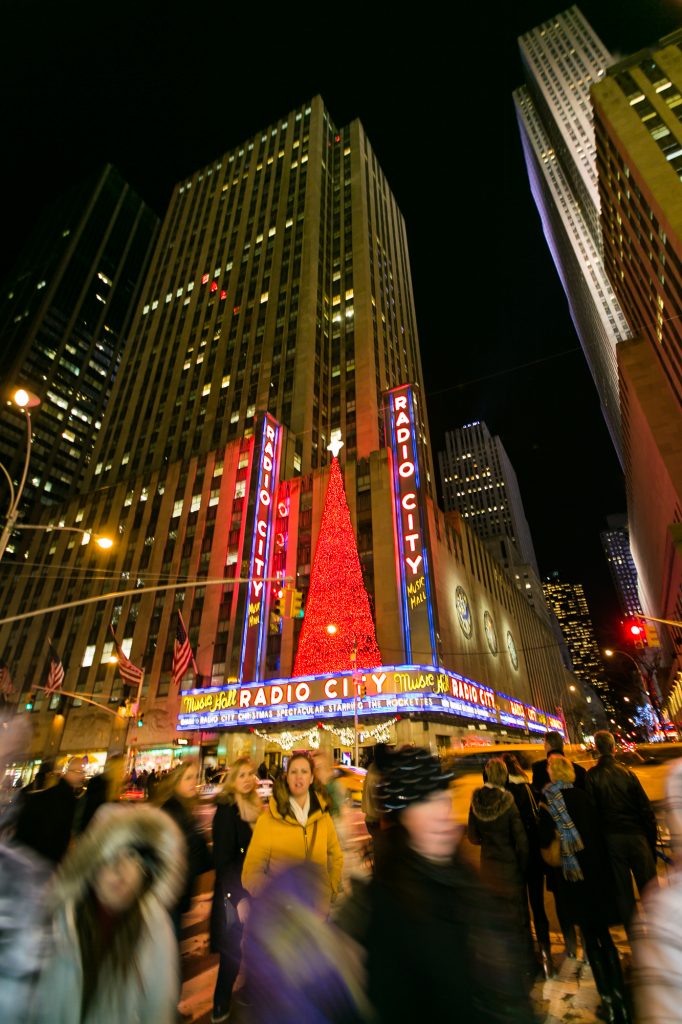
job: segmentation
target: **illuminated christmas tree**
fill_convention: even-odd
[[[310,580],[310,585],[294,667],[293,677],[371,668],[381,665],[381,655],[378,647],[368,596],[364,585],[357,547],[337,456],[338,446],[334,442],[330,476]]]

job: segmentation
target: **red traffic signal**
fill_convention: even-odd
[[[625,629],[626,639],[637,648],[642,648],[647,645],[647,640],[645,624],[637,619],[630,619],[625,624]]]

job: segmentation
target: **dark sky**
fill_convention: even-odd
[[[319,92],[338,125],[361,118],[406,219],[434,452],[441,446],[443,430],[480,418],[502,437],[518,475],[542,573],[558,568],[567,579],[584,581],[598,625],[606,638],[619,619],[598,537],[607,513],[625,509],[622,479],[528,189],[512,106],[511,90],[522,82],[515,37],[564,8],[551,0],[460,6],[454,26],[434,4],[413,5],[411,17],[392,15],[387,4],[284,5],[277,15],[262,5],[162,3],[151,1],[100,6],[95,3],[5,0],[0,35],[3,156],[0,162],[1,272],[7,271],[42,207],[70,183],[109,159],[161,216],[175,182]],[[613,54],[626,55],[682,24],[681,0],[586,0],[580,6]]]

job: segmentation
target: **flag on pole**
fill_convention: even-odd
[[[172,684],[179,686],[191,662],[197,672],[196,665],[185,626],[179,609],[176,615],[178,615],[174,645],[172,667]]]
[[[46,686],[45,691],[47,695],[52,695],[62,686],[65,674],[63,665],[59,656],[50,641],[48,641],[50,656],[50,660]]]
[[[11,696],[14,692],[13,682],[7,665],[4,660],[0,660],[0,695]]]
[[[139,684],[144,675],[144,670],[134,665],[126,655],[118,641],[114,631],[113,624],[110,624],[110,628],[117,654],[117,663],[119,676],[124,683]]]

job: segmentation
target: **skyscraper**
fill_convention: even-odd
[[[553,573],[542,583],[546,599],[558,622],[566,643],[576,675],[595,689],[607,711],[613,711],[613,706],[605,679],[604,669],[587,602],[582,584],[562,582],[557,573]]]
[[[109,660],[114,647],[110,623],[127,658],[145,670],[143,725],[127,738],[141,758],[173,758],[177,725],[211,756],[234,752],[248,740],[264,748],[295,723],[308,723],[300,737],[322,720],[347,745],[344,724],[353,713],[354,669],[292,679],[301,621],[274,615],[275,595],[286,582],[295,583],[306,603],[330,474],[332,432],[340,429],[344,443],[338,457],[382,664],[364,667],[366,692],[360,701],[371,741],[377,730],[395,729],[398,738],[446,746],[475,727],[540,732],[552,727],[566,675],[550,626],[533,612],[460,516],[445,518],[436,505],[405,230],[402,218],[359,121],[338,129],[317,97],[176,185],[131,327],[131,335],[81,495],[59,508],[59,519],[118,535],[117,547],[106,557],[58,533],[34,538],[28,561],[59,567],[35,577],[28,571],[5,589],[9,617],[38,606],[66,605],[51,615],[11,624],[0,632],[0,648],[24,692],[39,681],[47,636],[64,652],[65,688],[117,706],[123,691]],[[58,731],[36,730],[36,751],[87,749],[94,755],[124,741],[117,717],[75,706]],[[182,695],[170,686],[178,609],[182,612],[200,679],[188,668]],[[344,564],[333,564],[318,591],[329,594]],[[70,606],[77,596],[111,595],[100,602]],[[36,698],[36,719],[43,724],[45,700]],[[337,507],[343,506],[335,467]]]
[[[458,510],[484,542],[494,541],[501,537],[508,539],[516,550],[518,560],[532,565],[537,573],[537,562],[515,472],[499,436],[492,436],[485,422],[476,421],[445,433],[446,450],[439,453],[441,481],[446,511]],[[499,556],[500,552],[496,548],[492,553]]]
[[[637,338],[618,348],[630,541],[645,612],[664,619],[682,620],[682,214],[682,31],[614,65],[593,91],[605,267]],[[682,641],[681,629],[663,630],[664,648],[672,656],[676,641]]]
[[[6,399],[11,388],[26,386],[41,399],[41,406],[33,411],[33,440],[30,475],[24,495],[24,508],[33,520],[40,512],[34,506],[61,503],[79,486],[100,429],[107,402],[125,346],[130,320],[159,226],[158,219],[112,166],[107,166],[93,178],[74,188],[43,214],[0,295],[0,386]],[[25,448],[24,423],[16,413],[4,408],[0,413],[0,460],[16,481],[22,473]]]
[[[603,265],[594,132],[589,92],[591,84],[600,81],[613,58],[575,5],[519,37],[519,45],[527,84],[513,94],[531,190],[542,221],[543,230],[568,301],[572,319],[596,386],[607,425],[621,463],[622,449],[616,344],[629,336],[629,328]]]
[[[445,433],[446,449],[438,454],[442,490],[446,512],[459,511],[462,517],[475,532],[533,607],[543,616],[547,613],[539,577],[536,557],[515,471],[499,436],[492,436],[485,422],[476,421]]]
[[[621,609],[625,616],[637,616],[642,610],[639,597],[637,572],[630,548],[627,519],[625,515],[607,516],[607,529],[601,532],[600,537]]]

